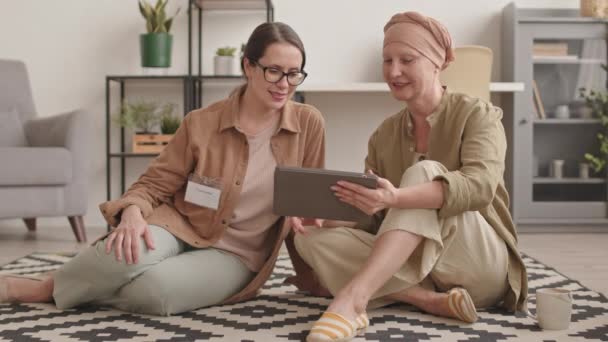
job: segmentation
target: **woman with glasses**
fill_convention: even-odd
[[[378,176],[378,188],[373,190],[346,182],[340,182],[332,188],[339,199],[374,217],[370,224],[357,226],[344,222],[323,222],[322,226],[331,229],[294,226],[297,231],[309,233],[296,235],[295,244],[302,257],[313,269],[320,282],[335,298],[318,321],[313,325],[307,341],[346,341],[363,332],[369,323],[365,310],[397,302],[408,303],[432,314],[471,323],[478,319],[476,309],[497,305],[511,311],[524,310],[527,291],[526,271],[517,248],[517,234],[508,209],[508,196],[503,179],[505,165],[506,139],[501,121],[502,111],[488,102],[459,93],[454,93],[440,83],[439,73],[454,59],[451,38],[445,27],[438,21],[415,12],[395,14],[385,26],[382,54],[383,75],[394,98],[404,103],[404,109],[384,121],[370,137],[364,168]]]
[[[252,298],[271,274],[282,242],[287,238],[289,251],[301,279],[297,283],[305,283],[309,277],[291,242],[290,230],[281,218],[272,213],[274,168],[278,165],[320,168],[324,166],[324,121],[319,111],[308,105],[295,103],[290,100],[296,89],[306,78],[304,47],[298,35],[287,25],[280,23],[265,23],[256,28],[247,42],[241,63],[247,82],[226,99],[188,114],[170,143],[120,199],[101,204],[101,213],[114,230],[42,281],[10,277],[0,278],[0,302],[40,302],[54,300],[58,308],[65,309],[86,303],[108,305],[127,311],[160,315],[168,315],[222,303],[234,303]]]

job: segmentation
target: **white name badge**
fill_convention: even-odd
[[[193,204],[205,207],[212,209],[217,210],[219,205],[219,201],[221,193],[220,189],[209,186],[203,184],[199,184],[191,180],[188,180],[187,187],[185,195],[185,201]]]

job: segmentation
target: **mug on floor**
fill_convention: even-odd
[[[528,299],[536,297],[536,315],[532,315],[529,311],[528,316],[536,321],[542,329],[549,330],[563,330],[568,328],[571,320],[572,305],[573,299],[572,292],[565,289],[544,288],[537,290],[536,295],[531,295]]]

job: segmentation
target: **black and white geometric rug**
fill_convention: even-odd
[[[228,306],[218,306],[170,317],[158,317],[125,313],[107,308],[87,307],[59,312],[52,304],[0,304],[0,341],[38,342],[55,341],[239,341],[303,341],[311,325],[329,304],[329,299],[309,297],[297,292],[295,287],[283,285],[283,279],[292,274],[291,263],[287,257],[281,257],[270,280],[266,284],[260,296],[250,301]],[[457,321],[428,315],[410,306],[398,305],[369,312],[371,325],[364,337],[358,337],[355,341],[573,341],[608,341],[608,301],[606,297],[590,290],[533,259],[525,256],[524,261],[528,267],[531,293],[542,287],[558,287],[574,291],[574,303],[571,327],[564,331],[542,331],[533,321],[522,314],[513,315],[494,309],[481,312],[479,321],[471,325],[462,324]],[[33,274],[54,270],[70,259],[70,255],[37,253],[18,260],[0,268],[0,273]],[[530,302],[530,308],[534,310],[534,302]]]

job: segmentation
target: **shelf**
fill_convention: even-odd
[[[194,77],[204,79],[211,80],[219,79],[236,80],[245,80],[245,77],[242,75],[204,75],[200,76],[196,76]]]
[[[185,75],[110,75],[105,77],[109,80],[116,81],[133,80],[137,80],[154,79],[163,80],[186,79],[190,78],[194,79],[211,80],[239,80],[245,78],[241,75],[201,75],[203,76],[193,75],[189,76],[184,74]]]
[[[557,178],[549,177],[536,177],[532,179],[534,184],[605,184],[607,179],[601,178],[589,178],[585,179],[574,177]]]
[[[390,91],[387,84],[383,82],[363,82],[341,83],[310,83],[304,82],[302,85],[298,86],[297,91],[306,92],[388,92]]]
[[[340,83],[308,83],[304,82],[302,85],[298,86],[297,91],[302,92],[390,92],[388,85],[384,82],[362,82]],[[154,79],[159,80],[170,80],[190,78],[200,80],[217,80],[226,82],[212,82],[216,86],[234,86],[236,81],[246,80],[243,75],[201,75],[203,76],[194,75],[190,76],[186,75],[111,75],[106,77],[108,80],[117,81]],[[490,92],[519,92],[524,91],[524,82],[490,82]]]
[[[577,57],[573,58],[569,58],[569,56],[562,57],[533,57],[533,63],[536,64],[594,64],[601,65],[607,61],[600,59],[582,59]]]
[[[266,11],[267,7],[267,0],[196,0],[194,2],[195,6],[204,10],[262,10]]]
[[[520,23],[566,23],[570,24],[575,23],[573,24],[582,23],[598,23],[603,24],[608,23],[606,19],[586,17],[576,16],[578,17],[558,17],[554,18],[544,17],[524,17],[519,20]]]
[[[110,152],[109,157],[114,158],[136,158],[151,157],[155,157],[159,155],[158,153],[129,153],[125,152],[123,153],[111,153]]]
[[[561,125],[568,124],[566,125],[579,124],[601,124],[601,120],[599,119],[581,119],[577,118],[567,119],[561,119],[550,118],[546,119],[536,119],[534,120],[534,124],[542,125],[549,124],[556,124]]]
[[[606,19],[590,17],[581,17],[579,8],[548,8],[518,7],[517,5],[513,5],[510,9],[515,9],[517,18],[515,19],[519,23],[529,23],[527,24],[543,23],[547,24],[558,23],[574,24],[583,23],[606,23]]]
[[[526,89],[523,82],[490,82],[490,92],[522,92]]]
[[[340,83],[304,83],[298,87],[297,91],[304,92],[389,92],[389,86],[384,82],[362,82]],[[490,92],[519,92],[524,91],[524,82],[490,82]]]
[[[184,79],[190,77],[187,75],[110,75],[106,76],[107,81],[108,80],[117,81],[128,80],[151,79]]]

